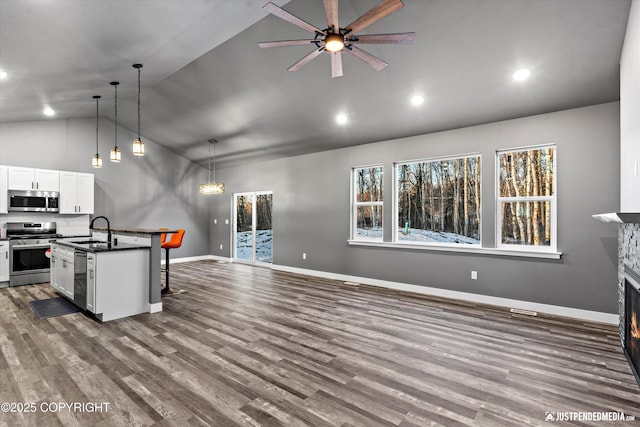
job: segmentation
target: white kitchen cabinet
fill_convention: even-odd
[[[94,312],[97,318],[103,322],[142,313],[149,313],[149,249],[143,248],[135,250],[99,252],[87,255],[87,301],[94,304],[94,309],[89,311]],[[93,258],[88,257],[93,254]]]
[[[59,173],[57,170],[35,169],[31,168],[8,166],[8,184],[7,186],[9,190],[27,190],[50,191],[59,191],[60,187],[59,178]]]
[[[51,278],[50,282],[53,287],[61,293],[69,298],[73,299],[74,295],[74,250],[70,248],[59,246],[61,245],[52,244],[51,255]]]
[[[4,282],[9,281],[10,266],[9,261],[9,241],[0,241],[0,282]]]
[[[7,177],[7,166],[0,166],[0,214],[8,213],[8,198]]]
[[[90,214],[94,213],[94,174],[60,171],[60,191],[59,198],[60,214]]]

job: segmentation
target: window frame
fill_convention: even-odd
[[[482,162],[482,154],[478,152],[422,158],[394,162],[393,175],[393,211],[392,224],[393,228],[392,237],[393,244],[401,245],[427,247],[458,248],[472,248],[474,249],[483,248],[482,231],[482,209],[483,199],[482,194],[483,190],[482,173],[483,169]],[[403,165],[415,163],[433,162],[447,160],[455,160],[467,158],[477,158],[479,159],[480,171],[480,184],[479,182],[480,203],[478,207],[480,214],[480,218],[478,226],[478,243],[459,243],[439,242],[421,241],[401,240],[398,235],[399,231],[397,220],[399,212],[398,203],[398,199],[400,191],[398,187],[398,179],[399,167]]]
[[[384,222],[385,218],[384,211],[384,201],[385,197],[384,186],[384,165],[381,163],[375,163],[373,164],[351,167],[350,192],[350,200],[351,198],[350,208],[351,212],[350,217],[350,240],[356,241],[373,242],[384,242]],[[356,191],[357,170],[365,169],[378,168],[378,166],[381,170],[381,187],[382,201],[375,201],[358,202]],[[358,213],[358,207],[362,207],[360,206],[380,207],[382,211],[382,216],[381,227],[382,233],[380,237],[361,237],[357,235]]]
[[[556,143],[546,143],[544,144],[501,149],[496,150],[495,159],[495,244],[496,249],[519,252],[524,252],[557,253],[557,180],[558,158],[558,148]],[[553,158],[552,183],[552,196],[536,196],[500,197],[500,176],[501,175],[500,154],[510,152],[517,153],[534,150],[541,150],[546,148],[550,148],[554,150]],[[501,213],[501,204],[512,202],[537,202],[550,201],[550,241],[549,246],[538,246],[526,244],[502,243],[502,229],[503,219]]]

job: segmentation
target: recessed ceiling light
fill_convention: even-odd
[[[341,125],[346,124],[348,121],[347,115],[343,113],[339,113],[336,117],[336,122]]]
[[[3,80],[8,77],[8,73],[4,70],[0,70],[0,80]]]
[[[43,110],[43,114],[46,116],[53,116],[55,115],[55,111],[50,107],[49,106],[45,106]]]
[[[424,97],[420,95],[414,95],[411,99],[411,101],[412,105],[417,106],[422,105],[424,102]]]
[[[530,76],[530,70],[526,69],[520,69],[516,71],[515,71],[512,76],[514,80],[519,81],[523,81],[527,80]]]

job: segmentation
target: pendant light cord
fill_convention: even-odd
[[[96,158],[99,154],[98,141],[98,135],[99,135],[98,131],[99,111],[99,106],[98,108],[99,102],[99,97],[96,97]]]
[[[141,64],[139,68],[138,66],[138,139],[140,140],[140,106],[141,88],[140,78],[141,70],[140,72]]]
[[[215,181],[215,144],[214,146],[213,163],[214,164],[213,169],[214,183]]]
[[[117,122],[117,112],[118,114],[117,105],[117,84],[114,84],[115,94],[115,111],[114,115],[115,119],[115,139],[114,144],[116,151],[117,149],[117,127],[118,129]]]
[[[209,171],[208,178],[208,182],[211,183],[211,145],[214,143],[210,142],[209,145],[209,153],[208,170]]]

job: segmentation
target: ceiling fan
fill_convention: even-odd
[[[270,48],[296,45],[315,44],[316,49],[288,68],[289,71],[297,71],[325,51],[330,52],[331,58],[332,79],[343,75],[341,52],[346,52],[365,62],[373,68],[379,71],[385,68],[388,64],[375,56],[357,47],[356,44],[411,44],[416,33],[412,32],[385,34],[356,35],[356,33],[405,6],[401,0],[384,0],[344,28],[340,27],[338,21],[338,0],[323,0],[328,25],[327,29],[322,30],[291,14],[271,2],[267,3],[262,9],[286,21],[315,34],[314,39],[259,42],[259,47],[264,48]]]

